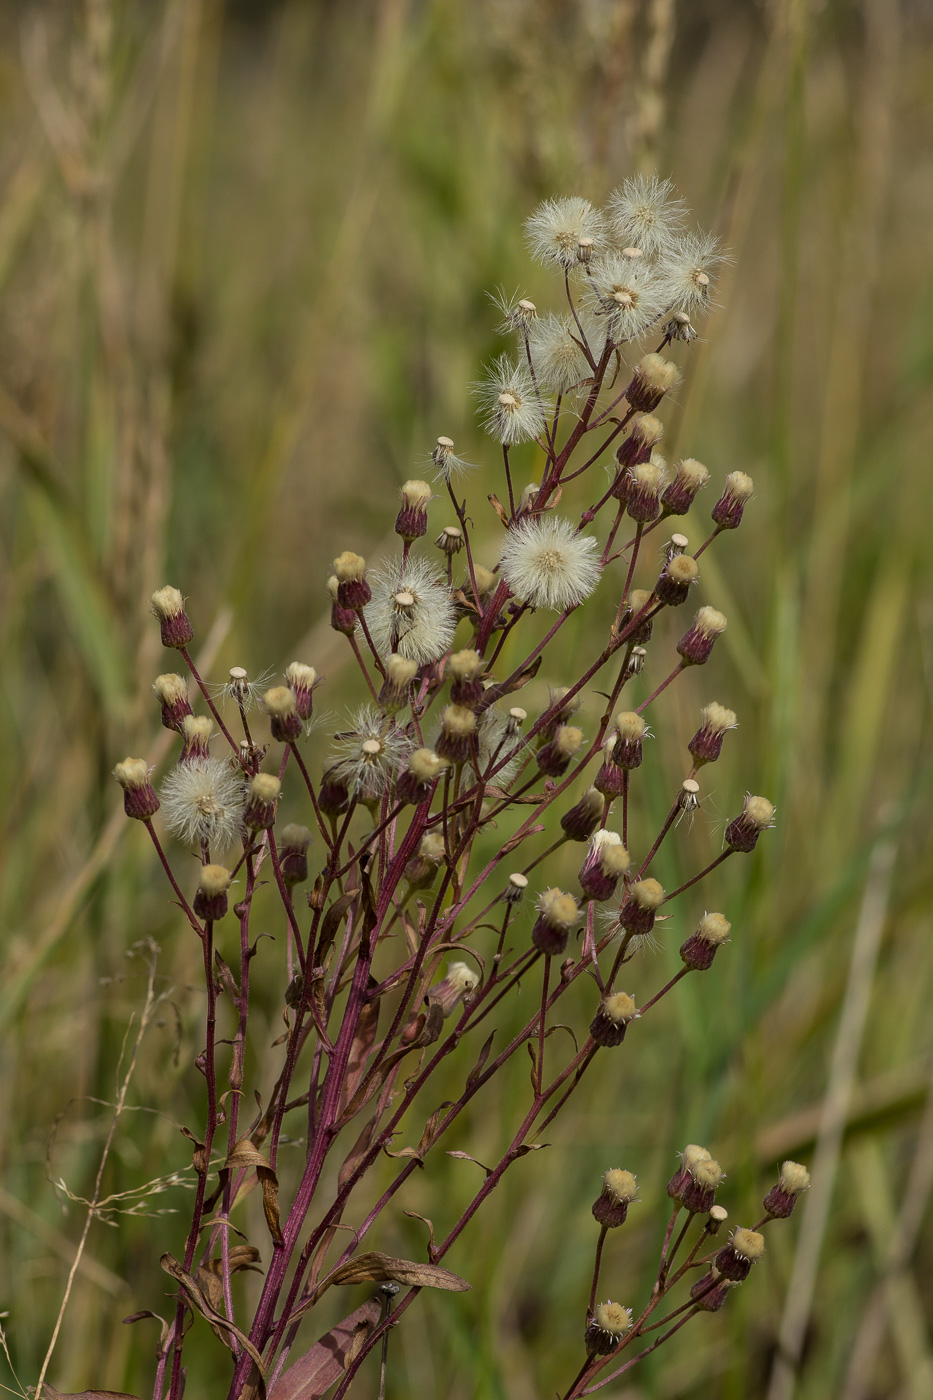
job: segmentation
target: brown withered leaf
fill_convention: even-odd
[[[209,1156],[205,1149],[205,1144],[198,1139],[188,1128],[181,1126],[180,1131],[193,1145],[194,1149],[192,1159],[194,1168],[198,1175],[206,1174],[209,1163]]]
[[[489,493],[487,498],[498,516],[500,521],[504,527],[508,528],[509,524],[509,518],[507,513],[494,493]]]
[[[343,1079],[343,1085],[336,1115],[339,1122],[364,1077],[367,1062],[375,1041],[380,1010],[380,999],[372,999],[365,1003],[360,1013],[350,1050],[347,1066]],[[379,984],[370,976],[368,990],[371,991]]]
[[[376,1297],[368,1300],[317,1341],[314,1345],[280,1376],[269,1396],[269,1400],[319,1400],[333,1384],[341,1378],[358,1352],[360,1345],[379,1320],[381,1309],[381,1301]]]
[[[444,1025],[444,1015],[442,1007],[437,1001],[432,999],[428,1003],[424,1024],[410,1048],[422,1048],[434,1043],[439,1037]]]
[[[342,1190],[346,1183],[351,1177],[371,1146],[381,1114],[377,1112],[372,1118],[367,1121],[360,1134],[341,1166],[338,1176],[338,1191]]]
[[[446,1153],[451,1158],[470,1161],[480,1166],[488,1178],[491,1175],[494,1169],[486,1166],[477,1159],[464,1151],[456,1150],[451,1150]]]
[[[241,997],[240,987],[237,983],[229,966],[215,947],[214,953],[215,967],[223,988],[227,993],[234,1005],[238,1005]]]
[[[544,824],[534,824],[526,830],[507,841],[500,849],[500,855],[508,854],[514,849],[527,839],[527,837],[545,830]],[[540,793],[532,799],[535,803],[540,802],[541,798]]]
[[[428,1251],[429,1258],[432,1262],[436,1253],[434,1230],[433,1224],[430,1219],[410,1210],[406,1210],[402,1213],[410,1218],[418,1219],[427,1226],[429,1234]]]
[[[466,1081],[466,1088],[472,1088],[482,1074],[483,1069],[491,1051],[493,1041],[495,1034],[494,1030],[486,1040],[479,1053],[477,1060]]]
[[[262,1190],[264,1212],[268,1229],[274,1242],[281,1243],[282,1239],[278,1201],[278,1183],[276,1174],[269,1165],[267,1160],[255,1146],[250,1137],[243,1137],[235,1145],[225,1162],[222,1172],[227,1173],[242,1169],[254,1168]]]
[[[323,916],[317,946],[315,950],[315,962],[319,965],[323,964],[327,953],[335,939],[341,923],[346,916],[351,906],[360,893],[358,889],[348,891],[333,902]]]
[[[265,1372],[261,1356],[245,1334],[212,1306],[199,1283],[169,1252],[160,1258],[160,1265],[179,1285],[190,1307],[210,1324],[218,1337],[230,1346],[225,1334],[232,1334],[253,1361],[257,1376],[260,1396],[265,1396]]]
[[[42,1390],[42,1400],[138,1400],[140,1398],[125,1392],[117,1392],[96,1389],[79,1392],[60,1392],[45,1381]]]
[[[471,1285],[461,1277],[437,1265],[395,1258],[376,1251],[359,1253],[341,1265],[319,1285],[317,1292],[318,1297],[329,1287],[335,1285],[348,1286],[362,1283],[394,1281],[409,1287],[428,1287],[457,1292],[469,1290]]]

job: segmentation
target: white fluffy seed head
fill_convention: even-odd
[[[601,571],[596,540],[591,536],[577,532],[571,521],[558,517],[548,516],[519,523],[509,533],[500,558],[501,574],[514,594],[534,607],[562,612],[583,602],[595,589]]]
[[[607,208],[610,232],[621,245],[632,245],[644,254],[655,255],[669,248],[682,228],[687,211],[685,203],[674,194],[674,188],[670,180],[661,180],[655,175],[639,175],[628,179],[611,194]]]
[[[615,254],[603,258],[591,270],[591,289],[586,301],[587,310],[595,316],[604,319],[610,337],[614,343],[628,342],[640,338],[665,310],[664,290],[652,265],[643,260],[635,260]]]
[[[375,644],[385,656],[393,652],[420,665],[439,659],[450,646],[457,622],[456,612],[446,584],[436,576],[430,564],[420,558],[410,558],[402,569],[396,564],[372,572],[369,577],[373,595],[364,615]]]
[[[534,439],[542,433],[545,423],[545,408],[540,401],[527,366],[521,361],[502,356],[489,367],[485,379],[473,385],[473,389],[479,401],[484,430],[503,444],[512,445]]]
[[[532,256],[539,263],[570,270],[579,264],[588,262],[605,244],[605,218],[601,211],[593,207],[586,199],[578,196],[544,201],[525,222],[526,241]]]
[[[344,781],[361,801],[366,802],[381,797],[390,779],[399,769],[407,757],[410,745],[403,732],[392,725],[391,721],[372,706],[363,706],[353,714],[351,730],[335,737],[333,760],[328,766],[330,772]]]
[[[227,848],[240,836],[247,797],[247,790],[241,770],[233,767],[226,759],[209,757],[190,763],[180,764],[169,772],[163,782],[161,792],[164,815],[168,829],[179,838],[191,844],[205,844],[216,852]]]

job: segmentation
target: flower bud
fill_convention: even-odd
[[[570,934],[579,922],[580,912],[575,898],[557,888],[549,888],[541,894],[536,905],[538,915],[532,930],[532,941],[535,947],[547,956],[558,956],[564,952]]]
[[[397,801],[412,805],[418,805],[430,797],[434,784],[448,766],[447,762],[431,749],[419,748],[410,754],[406,769],[397,780],[395,794]]]
[[[343,608],[358,612],[370,602],[372,596],[371,589],[365,577],[366,562],[362,557],[350,551],[344,551],[333,562],[334,574],[338,581],[337,600]]]
[[[600,823],[604,805],[602,795],[595,787],[589,787],[576,804],[561,816],[560,823],[561,827],[568,839],[578,842],[588,841]]]
[[[278,854],[281,872],[284,882],[289,889],[298,884],[306,882],[308,876],[308,865],[307,852],[311,839],[311,833],[308,828],[297,824],[288,824],[281,833]]]
[[[739,1226],[733,1233],[728,1244],[719,1251],[714,1262],[714,1267],[722,1277],[732,1282],[742,1282],[748,1277],[752,1264],[758,1260],[764,1252],[765,1245],[763,1236],[758,1232]]]
[[[297,713],[301,722],[311,719],[313,708],[313,693],[320,681],[315,668],[293,660],[286,669],[285,678],[295,697]]]
[[[183,649],[193,638],[194,634],[184,606],[184,598],[179,590],[171,586],[166,586],[152,593],[150,600],[152,609],[160,624],[162,645],[167,648]]]
[[[768,1215],[774,1218],[788,1218],[793,1211],[798,1196],[810,1186],[809,1172],[801,1164],[788,1160],[783,1163],[778,1182],[768,1193],[764,1199],[763,1205]]]
[[[629,885],[625,899],[619,911],[618,923],[629,935],[641,937],[649,935],[654,927],[657,910],[664,900],[664,889],[657,880],[650,878]]]
[[[250,784],[248,802],[244,814],[244,823],[249,830],[262,830],[271,828],[274,824],[276,812],[276,805],[281,789],[281,782],[276,776],[266,773],[259,773],[254,776]]]
[[[681,376],[675,364],[656,353],[650,353],[645,355],[633,372],[633,376],[624,395],[632,408],[638,412],[651,413],[660,403],[663,396],[677,384]]]
[[[650,460],[652,450],[663,437],[663,424],[654,416],[647,414],[635,420],[628,435],[616,453],[617,462],[623,470]]]
[[[665,514],[681,516],[688,512],[700,490],[708,483],[709,473],[701,463],[692,458],[686,458],[677,464],[674,477],[663,493],[661,500]]]
[[[688,744],[688,749],[692,756],[696,769],[719,758],[725,732],[737,726],[737,720],[734,712],[713,701],[701,710],[701,725]]]
[[[476,970],[466,963],[459,961],[450,963],[445,978],[430,989],[427,999],[440,1005],[443,1015],[447,1017],[462,997],[467,1002],[479,983]]]
[[[401,488],[402,504],[395,523],[395,532],[408,543],[424,536],[427,531],[427,506],[432,497],[431,487],[425,482],[420,480],[409,480]]]
[[[598,1223],[608,1228],[616,1228],[625,1222],[629,1205],[637,1199],[637,1186],[635,1176],[630,1172],[619,1169],[610,1169],[603,1176],[601,1194],[593,1204],[591,1212]]]
[[[411,685],[418,673],[418,662],[393,652],[389,657],[386,666],[386,676],[379,697],[380,706],[386,714],[393,714],[409,703]]]
[[[183,720],[181,731],[183,746],[179,761],[184,764],[192,763],[199,764],[209,757],[209,743],[212,732],[212,722],[209,718],[190,715]]]
[[[269,715],[272,735],[275,740],[286,743],[295,742],[302,734],[302,724],[297,711],[297,701],[295,692],[285,685],[268,689],[263,696],[264,707]]]
[[[691,1214],[700,1214],[708,1212],[715,1202],[715,1192],[725,1175],[719,1163],[714,1158],[708,1158],[697,1163],[690,1175],[690,1179],[680,1194],[681,1205]]]
[[[331,629],[351,637],[357,628],[357,615],[354,610],[343,605],[339,600],[340,582],[336,574],[331,574],[327,581],[327,590],[331,600]]]
[[[581,747],[583,742],[583,734],[581,730],[571,726],[563,725],[557,731],[553,739],[536,752],[536,761],[539,769],[545,776],[553,778],[561,776],[566,770],[571,760]]]
[[[480,704],[483,696],[482,674],[485,664],[482,657],[473,649],[465,649],[451,655],[448,664],[448,673],[451,679],[451,700],[456,705],[474,709]]]
[[[444,708],[441,721],[441,733],[436,743],[436,751],[442,757],[455,764],[461,764],[469,759],[476,729],[476,716],[473,711],[462,706],[452,704]]]
[[[160,807],[159,799],[149,780],[149,769],[145,760],[140,758],[128,758],[114,766],[113,775],[124,791],[124,809],[127,816],[139,820],[148,821]]]
[[[549,714],[538,735],[538,746],[542,747],[550,741],[561,727],[569,724],[582,704],[580,694],[570,695],[570,687],[549,688],[549,694],[547,710]]]
[[[765,797],[750,795],[746,797],[742,813],[727,827],[725,835],[726,844],[734,850],[744,853],[752,852],[762,831],[771,828],[774,823],[775,808]]]
[[[712,519],[722,529],[736,529],[741,522],[745,505],[754,490],[752,479],[742,472],[738,471],[727,475],[724,492],[712,510]]]
[[[686,664],[693,665],[704,664],[708,659],[716,638],[725,630],[727,623],[724,615],[707,605],[698,610],[692,626],[677,643],[676,649]]]
[[[676,554],[669,558],[659,577],[654,591],[658,600],[668,606],[678,606],[686,600],[690,589],[699,579],[699,566],[692,556],[685,554]]]
[[[232,878],[231,873],[224,865],[208,864],[201,867],[198,887],[193,903],[194,914],[206,921],[213,921],[223,917],[228,911],[228,891]]]
[[[732,1286],[729,1281],[721,1277],[713,1268],[690,1288],[690,1296],[696,1306],[704,1311],[711,1312],[718,1311],[723,1305],[729,1291]]]
[[[598,1010],[589,1027],[589,1033],[597,1045],[608,1048],[614,1047],[622,1043],[629,1023],[639,1015],[634,999],[624,992],[617,992],[603,999]]]
[[[349,784],[337,767],[332,767],[323,773],[318,792],[318,804],[322,812],[329,817],[334,818],[346,812],[350,803]]]
[[[679,1200],[683,1191],[691,1181],[693,1172],[700,1162],[711,1160],[711,1155],[708,1150],[701,1146],[694,1144],[689,1144],[680,1155],[681,1165],[667,1184],[667,1194],[672,1199]]]
[[[588,1357],[599,1355],[607,1355],[615,1349],[632,1326],[632,1315],[631,1310],[611,1301],[596,1304],[585,1332],[584,1341]]]
[[[647,590],[637,589],[630,592],[620,619],[620,632],[626,633],[626,639],[640,646],[647,644],[651,638],[653,627],[653,618],[646,616],[638,621],[631,631],[627,630],[632,622],[654,602],[654,595]]]
[[[717,949],[728,941],[731,925],[721,913],[706,913],[700,921],[695,933],[683,943],[680,949],[680,956],[687,967],[693,970],[707,970],[712,964]]]
[[[618,881],[629,868],[630,858],[617,833],[602,829],[594,834],[590,842],[590,849],[579,873],[581,889],[586,898],[602,902],[609,899],[614,895]]]
[[[193,713],[188,698],[187,683],[182,676],[172,673],[157,676],[152,689],[161,706],[161,720],[163,727],[181,733],[184,719]]]
[[[440,864],[444,857],[445,849],[443,836],[436,832],[428,832],[422,838],[416,854],[405,867],[404,877],[412,891],[426,888],[434,881]]]
[[[650,523],[657,519],[660,513],[660,495],[664,482],[663,468],[652,460],[637,465],[629,470],[625,484],[624,498],[628,515],[634,522],[643,524]]]

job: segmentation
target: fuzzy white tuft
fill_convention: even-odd
[[[502,575],[514,594],[537,608],[545,608],[561,612],[581,603],[594,591],[602,571],[597,556],[597,541],[591,536],[577,532],[571,521],[558,517],[545,517],[520,523],[509,533],[500,560]]]
[[[161,788],[162,808],[168,829],[180,839],[193,844],[203,844],[218,852],[232,845],[241,835],[248,792],[242,771],[225,759],[208,757],[198,761],[179,764],[166,775]]]
[[[446,584],[436,576],[430,564],[419,558],[410,558],[403,568],[396,563],[374,571],[369,576],[373,595],[364,615],[375,644],[382,654],[387,656],[393,652],[422,665],[440,658],[451,645],[457,621],[455,608]]]

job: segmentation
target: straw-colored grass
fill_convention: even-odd
[[[125,954],[147,934],[161,943],[158,989],[172,994],[144,1043],[106,1174],[106,1192],[127,1191],[189,1165],[179,1126],[200,1121],[198,951],[167,898],[142,832],[123,820],[109,770],[127,752],[168,755],[148,686],[164,664],[146,599],[164,581],[183,588],[214,675],[307,659],[330,677],[329,706],[355,695],[342,641],[327,626],[322,578],[336,548],[377,555],[394,518],[396,485],[421,469],[439,432],[489,466],[473,511],[493,550],[497,524],[478,515],[497,469],[466,388],[498,348],[487,288],[547,295],[522,253],[520,223],[541,197],[577,192],[599,200],[631,170],[659,168],[733,249],[734,259],[667,422],[667,450],[753,476],[757,492],[740,531],[703,560],[703,591],[731,620],[713,672],[658,702],[656,815],[666,810],[697,705],[716,697],[740,713],[687,856],[717,844],[745,789],[770,795],[779,825],[752,859],[726,865],[714,899],[734,923],[732,946],[660,1008],[654,1026],[553,1125],[550,1147],[518,1164],[448,1261],[474,1288],[420,1300],[392,1340],[388,1394],[526,1400],[552,1393],[578,1369],[594,1232],[589,1208],[607,1166],[636,1171],[643,1200],[605,1258],[603,1280],[626,1302],[644,1294],[663,1226],[664,1186],[685,1141],[706,1142],[727,1165],[731,1218],[750,1224],[783,1156],[818,1167],[814,1190],[736,1299],[654,1356],[616,1397],[892,1397],[930,1394],[931,1231],[930,952],[933,618],[927,525],[933,511],[930,405],[933,45],[924,10],[892,0],[695,7],[629,0],[369,0],[252,5],[186,0],[132,7],[90,0],[85,7],[32,5],[0,14],[0,505],[2,865],[0,1308],[19,1380],[37,1379],[84,1218],[47,1180],[89,1194],[145,987],[145,968]],[[146,1394],[157,1323],[119,1324],[130,1311],[169,1309],[159,1255],[183,1237],[188,1191],[148,1196],[149,1213],[93,1226],[47,1378],[66,1391],[94,1385]],[[425,1232],[400,1210],[452,1221],[476,1185],[466,1162],[410,1181],[383,1246],[417,1257]],[[494,1157],[513,1105],[496,1097],[465,1117],[449,1147]],[[188,1343],[189,1395],[218,1394],[228,1364],[206,1329]],[[282,987],[262,987],[266,1045],[279,1035]],[[676,966],[676,935],[653,956],[656,985]],[[355,1393],[375,1394],[375,1374],[364,1371]]]

